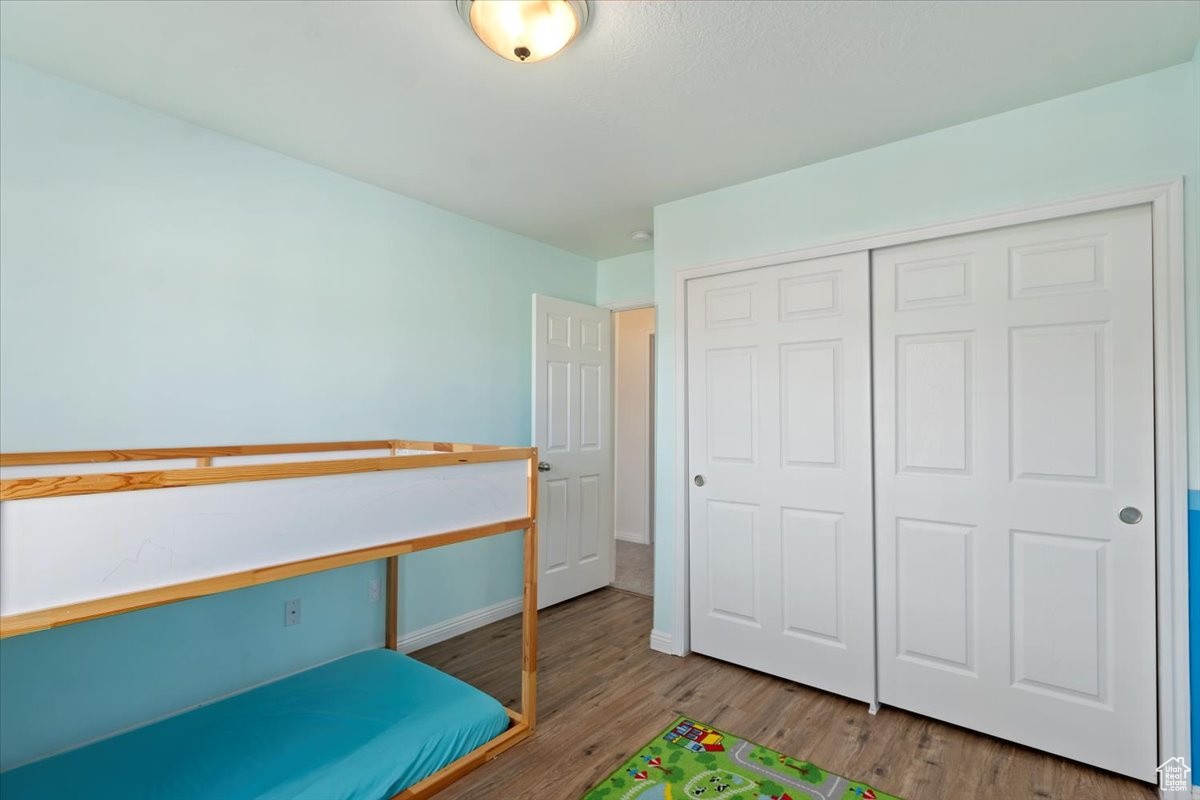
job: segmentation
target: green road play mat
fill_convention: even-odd
[[[715,728],[681,717],[585,796],[585,800],[726,800],[899,800],[869,786],[828,772],[808,762],[797,760]]]

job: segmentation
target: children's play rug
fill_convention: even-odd
[[[737,800],[899,800],[867,785],[828,772],[808,762],[797,760],[720,730],[681,717],[605,780],[585,795],[584,800],[705,800],[732,798]]]

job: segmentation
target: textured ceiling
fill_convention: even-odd
[[[0,51],[13,59],[354,177],[594,258],[610,257],[645,248],[629,239],[630,230],[650,226],[655,205],[1187,61],[1200,34],[1200,2],[783,2],[721,1],[594,2],[591,27],[559,58],[531,66],[506,62],[485,49],[463,25],[451,0],[336,2],[253,1],[249,2],[33,2],[6,0],[0,4]]]

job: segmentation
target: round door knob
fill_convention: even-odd
[[[551,465],[547,462],[541,461],[543,462],[539,462],[537,468],[539,472],[547,472],[551,470]]]
[[[698,474],[694,478],[694,483],[697,487],[701,487],[705,485],[705,479],[703,475]]]
[[[1119,513],[1119,519],[1123,522],[1130,525],[1139,523],[1143,517],[1142,513],[1137,507],[1128,506],[1121,509]]]

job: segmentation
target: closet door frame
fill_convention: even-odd
[[[651,631],[650,648],[679,656],[689,653],[690,588],[688,584],[688,503],[687,282],[691,279],[886,247],[1149,203],[1152,222],[1156,508],[1156,575],[1159,760],[1191,755],[1188,606],[1187,479],[1184,247],[1183,178],[1178,179],[1046,204],[1031,205],[933,225],[907,228],[793,251],[680,269],[674,275],[675,437],[674,464],[669,478],[674,487],[673,576],[670,632]]]

